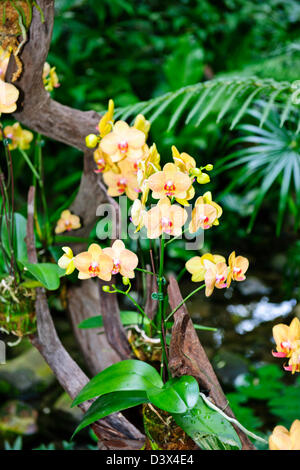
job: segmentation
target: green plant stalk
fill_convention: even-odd
[[[113,283],[112,287],[114,288],[114,291],[109,291],[109,293],[119,293],[124,295],[128,297],[131,301],[138,309],[141,313],[143,317],[147,318],[148,321],[150,321],[151,325],[155,327],[154,323],[149,319],[145,312],[135,299],[129,294],[128,289],[127,291],[123,291],[120,289],[118,289]]]
[[[172,311],[167,317],[165,320],[166,323],[180,307],[191,297],[199,291],[205,287],[205,284],[203,284],[193,291],[180,302]]]
[[[36,151],[36,158],[38,165],[40,178],[38,180],[39,185],[41,193],[41,197],[44,215],[45,217],[45,236],[44,241],[45,239],[46,244],[51,244],[51,240],[50,239],[51,235],[50,228],[48,212],[48,208],[45,194],[45,190],[43,176],[43,164],[42,155],[41,142],[42,138],[40,134],[37,135],[37,136],[35,153]]]
[[[19,151],[23,157],[25,161],[31,170],[35,177],[36,178],[39,180],[40,180],[40,176],[29,158],[26,152],[23,150],[19,148]]]
[[[178,235],[169,240],[165,243],[165,247],[166,246],[172,242],[180,238],[184,233],[188,231],[188,228],[185,229],[185,230],[181,232],[182,233]]]
[[[158,302],[158,315],[157,324],[159,327],[159,333],[161,344],[163,357],[163,361],[166,367],[169,379],[171,377],[168,365],[168,359],[167,355],[166,348],[164,333],[164,300],[163,283],[164,275],[163,277],[164,271],[164,258],[165,244],[164,233],[161,237],[160,250],[160,261],[159,266],[158,287],[158,291],[159,295]]]

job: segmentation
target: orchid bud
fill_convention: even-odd
[[[197,177],[197,182],[200,184],[205,184],[210,182],[210,178],[208,174],[204,173],[201,174],[201,175]]]
[[[86,145],[88,148],[92,148],[96,147],[97,143],[98,143],[98,139],[97,135],[93,134],[88,134],[90,135],[86,136],[85,141]]]
[[[206,170],[208,171],[212,171],[213,169],[213,165],[211,164],[207,164],[205,167]]]

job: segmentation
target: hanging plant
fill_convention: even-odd
[[[23,46],[27,40],[27,35],[32,19],[32,12],[34,7],[37,8],[40,13],[42,22],[44,21],[43,12],[34,0],[7,0],[0,3],[0,44],[4,51],[13,52],[17,66],[17,69],[12,78],[12,82],[16,81],[20,76],[23,68],[21,60],[19,58],[19,54]]]

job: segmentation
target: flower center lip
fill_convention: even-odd
[[[96,262],[92,262],[90,265],[88,270],[92,277],[96,277],[99,273],[100,271],[99,264]]]
[[[70,231],[72,229],[72,225],[70,221],[69,220],[65,220],[65,227],[67,231]]]
[[[176,187],[173,181],[170,180],[166,182],[164,186],[164,190],[166,191],[166,195],[171,196],[173,196],[175,193]]]
[[[173,226],[173,224],[171,220],[167,217],[162,217],[161,219],[161,223],[163,231],[167,233],[170,233]]]
[[[118,190],[120,193],[124,192],[127,186],[127,182],[126,178],[120,178],[117,183],[117,186]]]
[[[119,259],[114,259],[113,262],[114,264],[113,265],[112,274],[117,274],[119,273],[121,268],[121,264]]]
[[[120,153],[124,154],[127,153],[128,149],[128,142],[125,140],[123,140],[118,143],[118,148],[120,152]]]
[[[101,171],[103,171],[105,168],[106,164],[104,159],[103,158],[99,158],[96,162],[98,170]]]

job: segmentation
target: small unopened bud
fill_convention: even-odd
[[[207,164],[205,167],[206,170],[208,171],[212,171],[213,169],[213,165],[211,164]]]
[[[88,134],[90,135],[86,136],[85,141],[86,145],[88,148],[92,148],[96,147],[97,143],[98,143],[98,139],[97,135],[93,134]]]
[[[191,170],[190,173],[191,176],[195,176],[197,177],[201,175],[202,173],[200,169],[199,168],[195,168]]]
[[[205,184],[210,182],[210,178],[208,174],[204,173],[203,173],[198,177],[197,178],[197,182],[200,184]]]
[[[110,286],[108,285],[104,285],[103,287],[102,285],[102,290],[105,292],[109,292],[110,290]]]
[[[129,278],[125,277],[124,278],[123,276],[122,281],[125,286],[129,285],[130,281]]]

